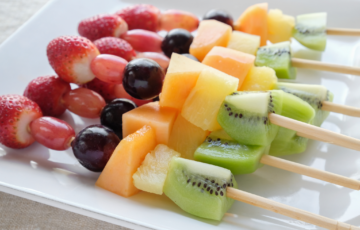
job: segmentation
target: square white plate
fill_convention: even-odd
[[[315,226],[288,218],[281,215],[245,204],[236,202],[228,212],[238,216],[225,216],[222,222],[210,221],[194,217],[184,212],[164,196],[159,196],[143,192],[127,199],[93,186],[99,174],[89,172],[81,167],[72,154],[71,149],[63,152],[53,151],[38,144],[34,144],[24,150],[15,150],[0,146],[0,190],[65,209],[125,226],[141,229],[153,228],[160,229],[265,229],[271,230],[296,229],[320,229]],[[194,13],[201,17],[204,13],[213,8],[221,8],[230,12],[236,19],[247,7],[256,2],[248,0],[209,1],[201,0],[186,0],[176,1],[154,0],[141,1],[119,0],[55,0],[50,3],[12,36],[0,46],[0,94],[7,94],[11,93],[22,94],[28,82],[37,76],[54,74],[46,59],[46,47],[49,41],[58,36],[65,35],[76,35],[78,22],[87,17],[101,13],[113,12],[127,5],[138,3],[147,3],[152,4],[163,10],[171,8],[186,10]],[[358,226],[360,225],[360,192],[266,166],[265,166],[253,174],[236,176],[240,189],[299,208]],[[356,0],[269,0],[270,9],[278,8],[291,15],[323,11],[328,12],[328,25],[332,27],[342,27],[359,28],[359,19],[360,1]],[[311,141],[306,153],[285,157],[289,160],[360,180],[360,167],[359,152],[319,142]],[[335,95],[334,102],[360,107],[360,78],[354,76],[299,69],[297,82],[321,84],[329,88]],[[329,36],[326,51],[322,53],[310,51],[293,41],[294,56],[305,57],[339,64],[360,66],[360,37],[341,37]],[[324,124],[324,128],[360,139],[360,119],[332,113]],[[61,118],[70,123],[78,132],[88,125],[100,122],[96,119],[82,119],[66,111]]]

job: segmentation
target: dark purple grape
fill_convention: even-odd
[[[153,98],[153,102],[160,101],[160,99],[158,95],[157,97]]]
[[[183,56],[187,56],[186,57],[198,62],[200,62],[196,57],[190,54],[182,54]]]
[[[233,26],[233,19],[231,15],[227,12],[223,10],[213,9],[209,11],[208,11],[203,18],[203,20],[207,20],[212,19],[222,22],[231,26],[232,28]]]
[[[127,99],[121,98],[117,99],[115,99],[105,106],[102,111],[100,118],[101,124],[109,128],[116,133],[117,136],[121,139],[123,138],[122,133],[122,115],[127,112],[137,107],[135,103],[132,101]]]
[[[165,75],[163,70],[158,63],[152,60],[144,58],[141,58],[130,61],[127,65],[124,72],[123,85],[126,92],[133,97],[137,99],[148,100],[153,98],[159,95],[161,91],[164,77]]]
[[[80,163],[82,165],[86,168],[91,171],[97,172],[101,172],[104,168],[118,144],[119,144],[120,140],[116,134],[113,131],[106,127],[101,125],[93,125],[86,128],[79,132],[72,143],[73,153]]]
[[[173,52],[178,54],[189,53],[189,49],[191,44],[193,40],[193,36],[192,35],[189,31],[182,29],[173,29],[167,34],[162,42],[162,43],[161,47],[166,56],[170,57]]]

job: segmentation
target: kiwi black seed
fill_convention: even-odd
[[[201,175],[191,175],[187,176],[188,172],[187,174],[186,170],[182,172],[185,177],[187,183],[191,183],[192,187],[197,189],[202,193],[206,192],[212,195],[214,195],[218,196],[218,195],[222,196],[225,194],[226,190],[227,187],[232,185],[232,177],[228,180],[221,179],[217,178],[210,178],[210,179]]]

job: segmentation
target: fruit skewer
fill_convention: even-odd
[[[252,145],[266,145],[270,144],[277,132],[277,128],[273,129],[272,125],[283,127],[309,136],[319,136],[324,141],[344,147],[360,151],[360,140],[340,134],[312,125],[283,116],[279,115],[281,112],[282,94],[275,90],[274,91],[264,92],[236,92],[226,97],[220,108],[218,116],[218,120],[222,128],[234,139],[240,143]],[[261,122],[258,123],[257,131],[248,132],[245,134],[239,133],[238,130],[246,130],[247,126],[245,125],[246,119],[241,119],[235,114],[247,114],[247,113],[259,116]],[[244,104],[250,102],[258,108]]]
[[[327,34],[330,35],[349,36],[360,36],[360,29],[341,28],[327,28],[326,31]]]
[[[291,75],[291,72],[294,72],[294,68],[290,66],[289,61],[284,59],[284,57],[280,58],[276,57],[276,55],[264,56],[260,59],[250,54],[244,53],[240,51],[222,47],[213,47],[209,53],[205,57],[202,63],[212,67],[239,79],[238,91],[253,91],[279,89],[299,97],[309,103],[316,111],[320,109],[326,111],[340,113],[351,116],[360,117],[360,110],[359,108],[332,103],[332,93],[323,86],[317,85],[311,85],[295,83],[291,83],[277,82],[276,72],[278,76],[283,75]],[[320,126],[323,120],[320,122],[314,122],[315,125]],[[272,51],[275,53],[280,52],[279,49]],[[254,66],[255,61],[260,66]],[[268,67],[272,67],[273,71]]]
[[[238,79],[223,73],[177,54],[173,54],[169,68],[164,83],[160,100],[160,105],[164,107],[168,107],[180,110],[183,117],[193,124],[205,130],[213,131],[222,128],[233,138],[242,144],[257,145],[267,145],[270,143],[260,143],[244,142],[241,138],[237,140],[236,136],[239,130],[248,130],[249,128],[245,126],[241,126],[241,124],[245,125],[247,119],[242,119],[241,112],[235,112],[225,106],[226,102],[221,105],[225,97],[238,89]],[[301,122],[278,115],[282,111],[277,109],[270,111],[267,107],[270,100],[270,94],[263,101],[257,101],[251,102],[241,100],[243,104],[259,108],[263,105],[261,110],[264,112],[258,115],[266,120],[259,120],[259,129],[264,129],[271,123],[302,133],[310,135],[318,135],[330,142],[350,149],[360,150],[360,141],[354,138],[349,137]],[[214,87],[215,81],[218,89],[219,90],[212,92],[204,92],[203,89]],[[228,124],[221,123],[214,110],[219,111],[219,115],[224,117]],[[188,82],[189,85],[183,84],[175,90],[172,85],[177,83]],[[234,95],[238,94],[249,95],[256,95],[249,92],[236,92]],[[190,111],[202,111],[203,115],[190,113]],[[211,104],[204,103],[204,101],[211,101]],[[267,136],[265,131],[261,135]],[[191,81],[196,82],[191,86]],[[226,118],[231,118],[232,123]],[[277,114],[271,113],[275,110]],[[228,129],[224,129],[227,125]],[[187,75],[183,74],[185,71]],[[265,95],[270,92],[262,94]]]
[[[155,135],[150,126],[144,126],[143,128],[125,138],[120,142],[96,183],[97,186],[122,196],[129,197],[141,191],[151,192],[160,195],[164,193],[182,209],[191,214],[204,218],[216,220],[220,221],[235,200],[243,202],[275,212],[322,227],[329,229],[360,229],[354,226],[324,217],[286,205],[236,189],[237,183],[234,177],[229,170],[217,166],[185,159],[179,157],[180,154],[166,146],[161,144],[156,146]],[[147,143],[145,146],[141,143]]]
[[[253,51],[259,49],[257,52],[257,59],[255,63],[258,66],[268,66],[271,68],[276,65],[276,61],[281,60],[283,64],[287,60],[290,64],[288,68],[292,65],[296,67],[335,72],[347,74],[360,75],[360,68],[356,67],[347,66],[324,63],[317,61],[294,58],[291,57],[290,46],[290,42],[285,42],[277,43],[273,45],[263,46],[259,48],[260,44],[260,39],[256,36],[250,36],[251,38],[244,38],[244,36],[238,36],[237,31],[233,32],[229,25],[213,20],[206,20],[201,22],[200,22],[197,35],[195,36],[190,48],[190,53],[198,59],[202,61],[209,52],[216,46],[226,47],[229,46],[233,49],[240,46],[239,50],[245,51],[249,50]],[[277,73],[277,78],[285,78],[294,79],[296,76],[296,72],[292,71],[291,73],[286,75]],[[240,39],[242,39],[253,48],[246,47],[245,49]],[[254,39],[258,41],[248,41]]]
[[[269,147],[265,146],[258,146],[244,145],[237,142],[222,131],[215,131],[209,135],[206,139],[196,150],[192,158],[191,159],[202,162],[215,165],[229,169],[234,175],[247,174],[255,172],[259,168],[261,164],[267,165],[295,173],[311,177],[356,190],[360,190],[360,181],[335,174],[296,163],[273,156],[269,156]]]

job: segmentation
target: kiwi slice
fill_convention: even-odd
[[[237,183],[230,171],[227,169],[212,165],[181,158],[174,157],[171,161],[168,175],[167,176],[164,187],[164,193],[182,209],[187,212],[196,216],[209,219],[217,220],[221,220],[223,216],[235,201],[226,196],[226,189],[228,186],[237,188]]]
[[[296,79],[296,68],[291,66],[291,56],[290,41],[285,41],[287,42],[282,42],[271,45],[260,47],[257,52],[255,63],[256,66],[266,66],[274,69],[278,78],[291,79]]]
[[[269,155],[279,156],[300,153],[306,150],[307,144],[308,139],[302,137],[296,136],[296,131],[281,127],[280,127],[278,132],[274,140],[271,144]],[[288,93],[284,92],[283,97],[283,106],[282,110],[281,115],[296,120],[307,123],[311,123],[315,116],[315,111],[312,106],[300,98]]]
[[[203,143],[195,152],[194,156],[195,160],[202,162],[211,164],[226,168],[230,170],[234,175],[241,174],[246,174],[255,172],[260,165],[260,160],[263,154],[268,154],[269,148],[264,146],[255,146],[239,144],[239,143],[233,140],[223,139],[216,134],[218,133],[211,133]]]
[[[326,46],[326,27],[327,13],[314,13],[311,14],[298,15],[296,19],[296,24],[294,28],[292,33],[294,38],[300,43],[306,47],[311,49],[320,51],[324,51]]]
[[[325,87],[321,85],[298,84],[292,83],[278,82],[274,88],[294,95],[300,98],[310,104],[314,108],[315,112],[315,116],[313,120],[312,124],[319,127],[328,116],[330,112],[322,110],[322,101],[328,101],[333,102],[333,94]]]
[[[258,91],[236,92],[226,97],[219,110],[217,119],[219,123],[228,135],[241,144],[267,146],[272,142],[276,135],[279,128],[278,126],[271,124],[268,118],[268,113],[274,113],[281,114],[282,106],[282,98],[283,92],[279,90],[273,90],[271,91]]]

